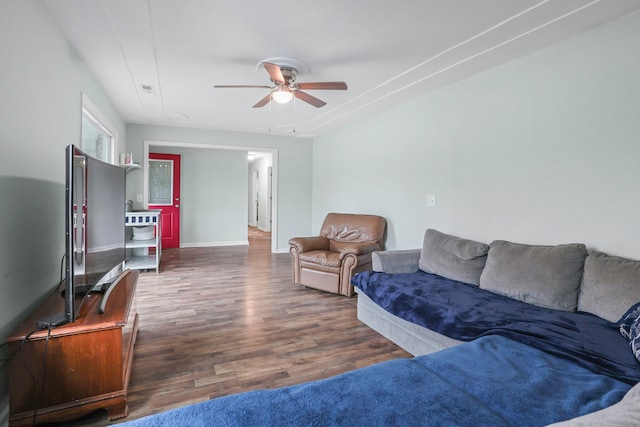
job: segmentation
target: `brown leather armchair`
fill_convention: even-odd
[[[293,283],[347,296],[351,296],[355,293],[350,281],[354,274],[366,270],[371,270],[371,252],[383,250],[383,241],[386,224],[385,218],[377,215],[330,213],[326,216],[321,228],[320,236],[310,237],[297,237],[289,240],[290,248],[293,264]]]

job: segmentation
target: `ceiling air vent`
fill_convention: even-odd
[[[141,84],[140,87],[143,93],[148,94],[155,94],[155,89],[153,85],[149,85]]]

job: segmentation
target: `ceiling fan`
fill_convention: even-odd
[[[262,88],[271,90],[267,95],[256,103],[252,108],[259,108],[268,104],[272,99],[279,103],[287,103],[294,97],[311,105],[319,109],[327,103],[303,91],[304,90],[346,90],[348,85],[344,82],[305,82],[295,83],[300,68],[289,63],[281,65],[271,62],[264,61],[259,64],[267,71],[274,86],[260,85],[214,85],[214,88]]]

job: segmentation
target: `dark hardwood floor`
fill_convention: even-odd
[[[271,254],[269,238],[251,237],[249,246],[171,249],[163,251],[160,275],[153,272],[141,273],[137,289],[137,307],[140,318],[140,325],[129,392],[129,415],[124,421],[225,395],[249,390],[279,387],[324,378],[382,361],[410,355],[356,319],[356,297],[349,298],[298,286],[292,283],[290,254]],[[94,418],[88,417],[75,425],[102,425]]]

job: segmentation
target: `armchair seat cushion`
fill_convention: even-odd
[[[343,259],[345,255],[351,254],[358,255],[369,254],[374,251],[382,250],[382,245],[378,242],[365,242],[361,243],[357,242],[347,242],[331,241],[329,250],[340,253],[340,259]]]
[[[304,252],[300,254],[300,260],[304,263],[310,263],[318,265],[330,267],[339,268],[341,264],[341,257],[339,252],[331,252],[327,250],[313,250],[315,251]]]
[[[327,273],[333,276],[339,277],[340,271],[340,267],[335,267],[329,266],[310,263],[302,262],[301,265],[301,276],[306,276],[308,278],[309,272]],[[314,286],[308,285],[312,287]]]

